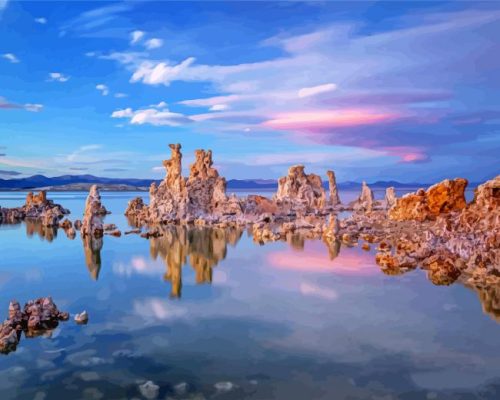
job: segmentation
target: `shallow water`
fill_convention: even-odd
[[[164,237],[148,241],[136,235],[116,237],[105,236],[103,243],[84,243],[79,236],[70,241],[61,230],[55,232],[25,223],[16,225],[0,225],[0,316],[6,319],[9,300],[14,298],[22,302],[50,294],[60,309],[74,314],[86,309],[91,317],[87,326],[78,326],[71,320],[60,324],[48,337],[22,338],[16,351],[0,357],[0,399],[76,399],[189,398],[244,399],[499,399],[500,391],[500,288],[472,289],[457,283],[451,286],[434,286],[423,271],[418,270],[399,276],[385,276],[374,262],[374,253],[355,248],[329,247],[321,241],[296,238],[290,243],[255,244],[245,231],[172,228]],[[123,213],[127,202],[137,193],[102,193],[103,204],[112,212],[105,220],[116,224],[123,232],[129,228]],[[86,193],[52,193],[48,196],[72,211],[71,220],[81,218]],[[0,193],[0,206],[18,206],[24,202],[24,193]],[[139,388],[146,381],[153,381],[158,390]],[[342,193],[344,202],[356,194]]]

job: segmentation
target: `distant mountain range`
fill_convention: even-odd
[[[130,191],[139,190],[147,190],[152,182],[160,183],[160,180],[125,178],[110,178],[98,177],[91,175],[67,175],[56,177],[48,177],[41,175],[35,175],[30,177],[9,179],[0,179],[0,190],[12,190],[45,189],[55,191],[72,191],[87,190],[93,184],[98,184],[104,190]],[[230,179],[227,183],[227,189],[255,189],[264,190],[277,188],[277,180],[269,179],[248,179],[244,180]],[[392,186],[396,188],[411,188],[428,187],[430,184],[418,183],[402,183],[395,181],[378,181],[368,184],[373,188],[386,188]],[[360,182],[349,181],[338,183],[339,188],[346,190],[352,189],[356,190],[360,188],[361,184]],[[323,182],[324,187],[328,188],[328,182]]]

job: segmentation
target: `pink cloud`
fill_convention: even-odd
[[[352,127],[385,123],[398,118],[397,114],[382,112],[376,112],[368,110],[356,109],[347,109],[343,110],[319,111],[292,112],[279,114],[273,118],[266,121],[263,124],[268,127],[281,130],[305,130],[324,129],[344,127]]]
[[[400,158],[400,163],[421,163],[430,161],[430,157],[428,155],[425,150],[419,147],[407,146],[391,146],[389,147],[383,147],[380,149],[386,151],[390,155],[396,156]]]

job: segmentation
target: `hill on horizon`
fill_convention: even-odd
[[[65,175],[54,177],[47,177],[43,175],[33,175],[33,176],[22,178],[0,179],[0,190],[25,190],[45,188],[49,190],[57,190],[60,188],[68,187],[64,190],[84,190],[92,184],[109,186],[111,190],[147,190],[153,181],[158,184],[162,180],[130,178],[113,178],[99,177],[92,175]],[[276,189],[278,185],[277,180],[273,179],[229,179],[227,182],[227,189]],[[386,188],[392,186],[396,188],[412,188],[427,187],[431,184],[414,182],[406,183],[391,180],[389,181],[379,181],[368,183],[372,188]],[[344,189],[357,189],[361,186],[361,182],[354,181],[338,182],[338,187]],[[328,189],[328,182],[324,180],[323,186]]]

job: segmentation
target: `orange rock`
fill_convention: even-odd
[[[421,188],[415,193],[408,194],[396,200],[396,202],[391,208],[388,213],[390,219],[401,221],[406,220],[414,220],[419,221],[432,220],[441,214],[460,210],[466,207],[465,193],[465,189],[468,183],[466,179],[460,178],[452,180],[445,180],[430,187],[425,191]]]
[[[273,213],[277,212],[278,209],[276,204],[271,200],[266,197],[258,195],[249,195],[248,198],[248,202],[251,203],[255,203],[255,213],[258,214],[269,213]]]

